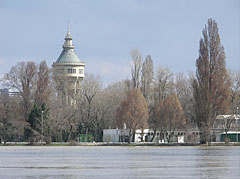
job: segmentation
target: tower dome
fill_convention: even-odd
[[[71,37],[69,26],[68,29],[67,33],[65,37],[65,43],[64,41],[63,49],[61,53],[56,62],[56,63],[61,64],[66,64],[81,63],[81,62],[76,53],[74,49],[75,48],[73,44],[72,43],[72,35]]]

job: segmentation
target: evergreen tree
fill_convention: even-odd
[[[38,106],[34,105],[30,112],[28,120],[27,119],[28,124],[25,128],[24,133],[26,139],[32,143],[40,139],[41,138],[42,140],[44,136],[41,136],[41,135],[46,133],[50,138],[50,130],[49,125],[47,120],[48,118],[48,110],[44,104],[43,103],[41,107],[36,107]]]

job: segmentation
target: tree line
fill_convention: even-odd
[[[4,87],[13,91],[15,95],[9,95],[1,94],[0,113],[0,138],[2,142],[13,141],[26,141],[33,143],[42,140],[48,143],[56,141],[60,142],[75,141],[79,140],[81,134],[93,136],[96,142],[102,141],[103,129],[122,128],[125,126],[129,129],[129,142],[131,137],[134,141],[134,133],[136,129],[142,129],[149,128],[154,131],[153,139],[156,134],[156,131],[160,131],[160,137],[164,133],[168,133],[167,140],[170,141],[173,132],[178,129],[185,129],[193,127],[198,127],[201,132],[201,142],[206,143],[210,142],[210,130],[218,114],[237,114],[236,110],[239,105],[240,83],[240,76],[239,72],[232,72],[226,69],[226,66],[224,49],[221,43],[217,24],[214,20],[210,19],[202,32],[204,36],[200,39],[199,46],[199,56],[196,61],[196,74],[173,73],[170,68],[160,66],[154,67],[152,57],[149,55],[143,58],[141,52],[137,49],[132,49],[130,55],[132,59],[131,69],[131,79],[127,79],[113,83],[104,88],[100,77],[92,74],[86,74],[82,84],[81,92],[76,101],[76,105],[66,105],[59,101],[58,95],[56,89],[57,84],[53,77],[52,69],[48,67],[44,60],[38,64],[34,62],[21,62],[12,67],[9,73],[5,74],[1,81],[2,89]]]

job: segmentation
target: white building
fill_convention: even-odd
[[[128,142],[129,130],[127,129],[103,129],[103,142],[117,143],[122,142]]]
[[[83,80],[84,76],[84,72],[85,64],[78,57],[74,49],[75,48],[73,44],[72,43],[72,36],[71,36],[69,27],[68,25],[68,30],[66,35],[65,37],[65,41],[63,47],[63,49],[59,57],[56,62],[53,63],[53,76],[56,83],[57,95],[58,93],[59,99],[63,102],[61,103],[73,105],[76,103],[76,98],[79,96],[81,87],[81,81]]]
[[[136,129],[134,138],[134,142],[138,143],[139,142],[143,141],[144,142],[163,143],[168,143],[167,138],[170,133],[167,131],[160,133],[160,131],[156,131],[154,135],[154,131],[150,129],[146,129],[142,130],[140,129]],[[170,142],[173,143],[199,143],[200,138],[199,131],[196,129],[191,129],[187,130],[177,130],[171,133],[171,136]],[[130,129],[104,129],[103,132],[103,142],[111,142],[115,143],[122,142],[128,142],[129,130]]]
[[[225,131],[231,132],[232,133],[236,132],[240,132],[240,115],[234,114],[230,114],[232,115],[219,115],[217,116],[212,129],[213,137],[212,137],[214,142],[222,142],[221,135],[225,133]]]

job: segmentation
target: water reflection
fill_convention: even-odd
[[[0,147],[0,177],[5,179],[12,178],[93,178],[185,178],[233,178],[239,178],[239,163],[240,165],[239,153],[240,147]]]
[[[239,166],[240,164],[239,151],[239,147],[203,147],[196,151],[198,156],[196,159],[196,167],[198,168],[197,173],[197,175],[201,177],[198,178],[209,178],[213,179],[226,178],[239,178],[240,176],[240,170]]]

